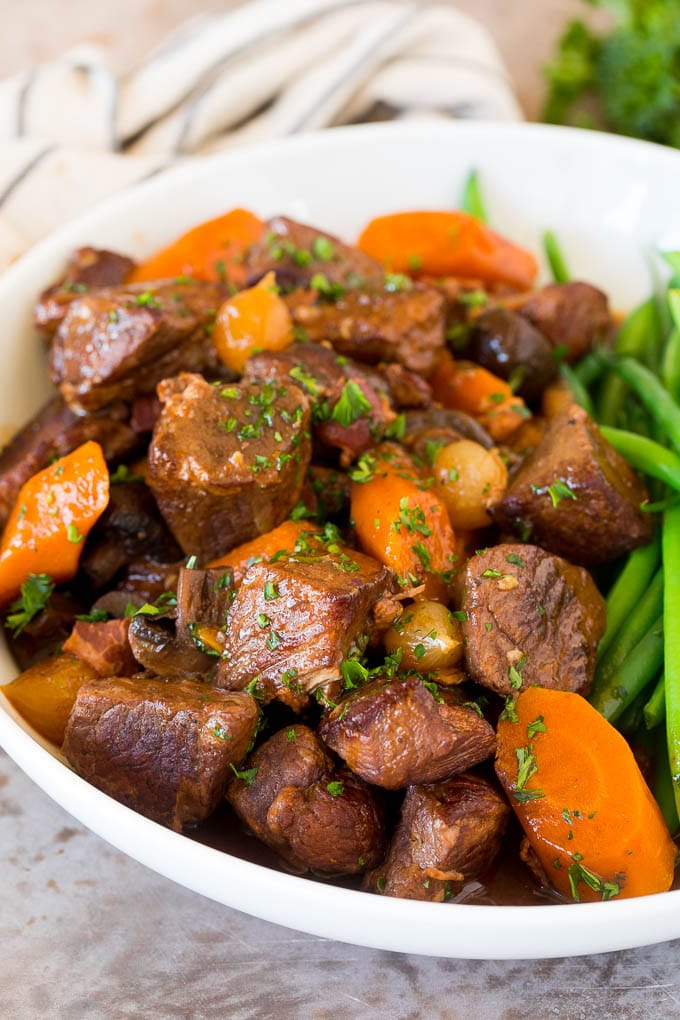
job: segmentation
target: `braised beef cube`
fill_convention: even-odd
[[[314,548],[308,556],[303,552],[252,566],[245,575],[237,592],[229,617],[224,658],[220,665],[218,684],[240,690],[257,678],[257,691],[267,701],[280,700],[298,711],[307,705],[310,694],[326,683],[339,681],[341,661],[365,640],[372,627],[372,610],[391,587],[392,573],[371,558],[352,550],[326,555],[316,550],[316,542],[309,539]]]
[[[462,624],[467,670],[476,681],[501,695],[511,695],[531,685],[586,694],[592,682],[598,643],[605,630],[605,603],[587,571],[533,545],[501,544],[470,558],[465,569],[461,607],[466,616]]]
[[[459,693],[424,682],[415,676],[373,680],[350,694],[321,722],[319,733],[328,745],[343,758],[350,769],[368,782],[391,790],[414,784],[437,782],[470,768],[493,755],[495,748],[495,730],[472,708],[461,704]]]
[[[199,376],[185,374],[162,383],[157,389],[163,405],[149,450],[149,483],[163,515],[184,552],[210,562],[238,545],[271,530],[286,518],[299,499],[310,454],[310,413],[306,397],[294,384],[275,386],[266,385],[212,386]]]
[[[128,638],[130,618],[90,622],[85,620],[76,620],[72,632],[63,645],[63,650],[88,663],[99,676],[107,677],[129,675],[136,672],[139,668],[131,650]]]
[[[51,336],[64,318],[70,304],[80,296],[93,290],[123,284],[134,268],[135,264],[129,257],[106,250],[89,247],[78,248],[71,255],[65,276],[59,281],[42,292],[34,309],[34,321],[37,329]]]
[[[321,273],[330,285],[337,285],[343,288],[364,287],[371,284],[382,286],[385,271],[379,263],[356,248],[344,243],[334,236],[284,217],[275,217],[267,222],[262,239],[250,248],[245,260],[250,283],[254,283],[271,270],[275,272],[277,284],[285,290],[310,286],[315,276]]]
[[[390,403],[390,396],[386,381],[382,376],[338,354],[328,347],[316,344],[295,343],[283,351],[255,355],[246,364],[245,377],[250,381],[262,380],[274,385],[293,379],[306,393],[312,407],[315,439],[323,445],[339,449],[342,453],[341,464],[346,465],[379,440],[396,418]]]
[[[220,635],[225,631],[228,613],[234,596],[233,571],[227,567],[200,569],[182,567],[179,572],[177,591],[177,633],[179,637],[216,648],[220,647],[221,641]]]
[[[104,412],[94,415],[78,416],[67,406],[62,397],[55,396],[16,434],[0,453],[0,531],[4,526],[22,485],[32,476],[49,465],[53,459],[66,455],[90,439],[99,443],[108,462],[115,462],[133,452],[139,444],[139,438],[127,423],[128,409],[122,404],[113,405]]]
[[[518,309],[548,340],[556,351],[569,361],[576,361],[591,349],[594,343],[607,335],[612,323],[606,295],[596,287],[580,281],[573,281],[561,284],[551,284],[533,293]]]
[[[218,359],[210,333],[213,319],[225,296],[221,285],[199,281],[183,282],[162,281],[158,283],[104,289],[82,296],[72,304],[55,335],[50,355],[51,380],[59,387],[67,403],[76,409],[90,411],[104,406],[116,399],[130,400],[141,393],[149,392],[160,381],[181,371],[202,371],[216,368]]]
[[[67,725],[62,752],[77,773],[100,790],[129,807],[177,831],[206,819],[222,800],[234,767],[240,763],[256,732],[260,712],[254,699],[245,693],[222,692],[191,681],[172,682],[146,679],[107,678],[88,682],[81,687]]]
[[[545,388],[557,375],[558,363],[552,346],[548,339],[523,316],[508,309],[496,307],[482,313],[474,322],[465,351],[466,356],[501,378],[514,384],[514,392],[526,400],[531,401],[538,399]]]
[[[589,566],[609,561],[636,547],[650,542],[654,531],[651,515],[641,510],[641,504],[649,498],[645,487],[627,463],[605,439],[597,426],[582,408],[571,403],[551,419],[539,445],[521,464],[499,504],[491,511],[496,523],[509,531],[530,536],[533,541],[573,562]]]
[[[427,408],[432,404],[432,395],[431,388],[425,379],[417,373],[408,370],[398,363],[394,362],[380,365],[379,368],[387,383],[391,395],[393,406],[397,409]]]
[[[483,875],[497,855],[511,812],[506,800],[488,781],[474,774],[464,774],[439,784],[409,787],[404,798],[400,819],[395,829],[385,861],[365,878],[364,887],[388,896],[442,903],[459,892],[465,882]]]
[[[445,346],[443,298],[433,289],[414,284],[412,289],[389,292],[383,289],[374,292],[350,291],[333,302],[310,303],[302,298],[299,303],[290,302],[294,324],[304,329],[310,341],[328,340],[339,353],[370,364],[381,362],[398,362],[411,371],[427,376],[434,369],[436,354]]]
[[[377,793],[344,768],[337,768],[317,736],[306,726],[296,725],[276,733],[248,758],[239,778],[230,785],[226,796],[239,816],[260,839],[279,853],[296,870],[343,874],[357,874],[377,863],[384,852],[384,823],[382,805]]]
[[[182,553],[164,521],[149,488],[144,483],[124,482],[111,485],[108,507],[89,535],[80,564],[80,568],[94,589],[104,588],[126,566],[146,555],[158,562],[172,563],[182,558]]]

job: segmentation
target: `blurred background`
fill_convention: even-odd
[[[207,10],[228,10],[242,5],[243,0],[225,0],[215,3],[205,0],[52,0],[0,0],[0,19],[5,26],[12,26],[0,38],[0,77],[6,77],[30,65],[51,60],[78,42],[89,41],[105,47],[111,54],[113,71],[123,73],[139,61],[171,31],[188,18]],[[439,0],[444,5],[455,6],[479,19],[492,33],[511,75],[520,104],[529,119],[540,119],[546,95],[546,85],[542,68],[549,60],[568,21],[579,16],[596,27],[608,24],[607,12],[594,10],[579,0],[455,0]]]

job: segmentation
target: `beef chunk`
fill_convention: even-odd
[[[558,366],[551,343],[525,317],[505,308],[497,307],[484,312],[475,320],[465,352],[466,356],[506,381],[514,381],[516,393],[528,402],[539,398],[543,390],[556,377]]]
[[[586,570],[568,563],[536,546],[501,544],[469,559],[464,574],[462,607],[467,619],[462,623],[467,669],[475,680],[503,696],[532,685],[587,694],[593,677],[597,646],[605,628],[605,603]]]
[[[278,852],[294,870],[356,875],[380,860],[384,850],[384,827],[382,805],[375,792],[345,768],[338,769],[318,738],[307,726],[297,725],[276,733],[248,759],[241,777],[230,785],[227,797],[239,816],[261,840]]]
[[[421,375],[408,370],[397,362],[378,365],[388,385],[394,407],[398,409],[426,408],[432,404],[432,396],[431,387]]]
[[[551,284],[533,293],[518,309],[548,340],[554,347],[562,350],[568,361],[576,361],[591,349],[595,341],[604,337],[612,325],[606,294],[588,283],[574,281],[563,284]]]
[[[436,785],[408,787],[402,807],[401,816],[392,838],[386,860],[367,877],[363,887],[390,896],[434,902],[443,902],[459,891],[464,882],[483,874],[498,853],[510,814],[510,807],[498,791],[486,780],[473,774],[465,774]]]
[[[88,440],[96,441],[101,445],[106,461],[115,462],[129,455],[138,446],[139,438],[127,423],[127,408],[121,404],[112,406],[104,413],[79,417],[70,410],[60,396],[55,396],[12,439],[0,454],[0,531],[4,526],[22,485],[33,475],[46,467],[53,459],[66,455]]]
[[[130,624],[130,618],[95,622],[77,620],[70,635],[63,645],[63,650],[88,663],[99,676],[108,677],[131,674],[138,670],[138,665],[132,653],[128,639],[128,632]]]
[[[434,369],[436,354],[445,346],[443,298],[433,289],[417,285],[411,289],[392,292],[382,290],[371,293],[350,290],[336,301],[311,304],[301,298],[299,302],[290,302],[294,323],[305,330],[311,341],[328,340],[339,353],[370,364],[381,362],[397,362],[414,372],[427,376]]]
[[[571,561],[588,566],[611,560],[636,547],[651,542],[653,530],[651,515],[641,511],[640,506],[648,497],[646,489],[627,463],[604,438],[597,426],[580,406],[571,403],[552,418],[539,445],[522,463],[501,501],[492,511],[495,520],[501,527],[530,535],[532,540]]]
[[[324,684],[337,681],[340,675],[340,664],[365,638],[372,626],[371,611],[391,587],[392,573],[369,557],[352,550],[325,555],[326,551],[320,540],[309,534],[302,548],[273,562],[256,564],[247,571],[237,592],[229,618],[224,659],[220,665],[218,683],[233,689],[242,689],[257,677],[257,687],[267,701],[277,698],[298,711],[307,704],[309,693]]]
[[[185,374],[173,380],[167,380],[157,388],[163,405],[149,450],[149,483],[165,519],[183,550],[208,561],[224,554],[237,545],[269,531],[285,519],[299,499],[310,454],[310,414],[307,399],[297,386],[210,386],[201,376]]]
[[[321,232],[317,229],[283,217],[276,217],[268,221],[261,241],[252,246],[246,257],[246,267],[250,284],[254,283],[271,270],[275,272],[277,284],[285,290],[310,286],[315,274],[322,274],[329,284],[336,284],[342,287],[356,287],[370,285],[382,286],[385,271],[379,263],[356,248],[345,244],[332,235]]]
[[[170,563],[181,559],[182,552],[169,531],[147,486],[142,483],[124,483],[111,485],[108,507],[89,535],[79,566],[95,589],[100,589],[107,585],[124,567],[146,555],[158,562]]]
[[[141,813],[178,831],[184,826],[196,824],[210,815],[223,797],[234,766],[242,760],[255,733],[259,717],[257,703],[246,693],[221,692],[190,681],[173,682],[145,679],[107,678],[88,682],[80,688],[67,727],[62,751],[77,773],[105,793]]]
[[[263,381],[273,385],[288,384],[291,379],[305,391],[312,407],[315,439],[323,445],[339,449],[342,454],[341,463],[347,464],[381,438],[396,416],[391,407],[389,391],[384,377],[348,359],[338,355],[330,348],[315,344],[295,343],[283,351],[272,353],[261,353],[248,360],[244,377],[250,381]]]
[[[91,247],[82,247],[72,253],[65,276],[59,281],[45,290],[40,296],[34,310],[34,321],[37,329],[51,336],[63,320],[71,303],[83,294],[96,289],[116,286],[123,284],[134,268],[135,264],[130,258],[110,251]]]
[[[219,362],[208,328],[225,296],[221,285],[201,281],[181,282],[166,281],[154,284],[103,289],[83,296],[73,303],[55,335],[50,355],[50,376],[70,406],[88,411],[103,407],[117,399],[129,400],[139,394],[151,391],[158,382],[181,371],[202,371],[215,368]]]
[[[369,782],[387,789],[395,789],[414,784],[437,782],[470,768],[494,754],[495,735],[492,727],[471,708],[461,704],[459,695],[454,691],[424,684],[417,676],[373,680],[349,695],[322,721],[319,732],[328,745],[345,760],[350,769]]]

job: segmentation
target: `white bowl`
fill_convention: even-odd
[[[574,273],[607,289],[616,307],[625,310],[651,291],[648,252],[653,246],[680,246],[680,222],[672,223],[680,178],[680,154],[654,146],[597,134],[532,125],[449,124],[431,123],[355,127],[287,140],[187,164],[110,199],[42,242],[0,278],[0,349],[5,367],[0,379],[0,425],[3,437],[35,411],[49,390],[42,346],[31,329],[31,308],[37,292],[59,274],[69,251],[81,244],[103,245],[142,257],[192,225],[239,204],[265,215],[283,212],[351,239],[372,215],[396,209],[456,206],[467,171],[478,168],[493,226],[537,252],[544,229],[555,229]],[[121,850],[172,880],[225,904],[291,928],[369,947],[448,957],[479,958],[536,958],[585,954],[649,944],[680,936],[680,891],[636,899],[593,904],[524,907],[421,903],[370,895],[283,874],[196,843],[138,815],[79,779],[0,697],[0,743],[30,777],[73,816]],[[10,680],[17,672],[5,646],[0,648],[0,681]]]

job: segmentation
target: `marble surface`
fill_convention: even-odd
[[[573,1020],[672,1020],[680,1017],[679,942],[593,957],[543,961],[465,962],[418,957],[357,948],[290,931],[241,914],[178,887],[114,850],[55,805],[0,752],[0,847],[3,875],[0,921],[0,1016],[5,1020],[107,1020],[112,1018],[206,1020],[251,1020],[261,1018],[321,1020],[341,1016],[346,1020],[459,1020],[524,1020],[528,1017]]]

